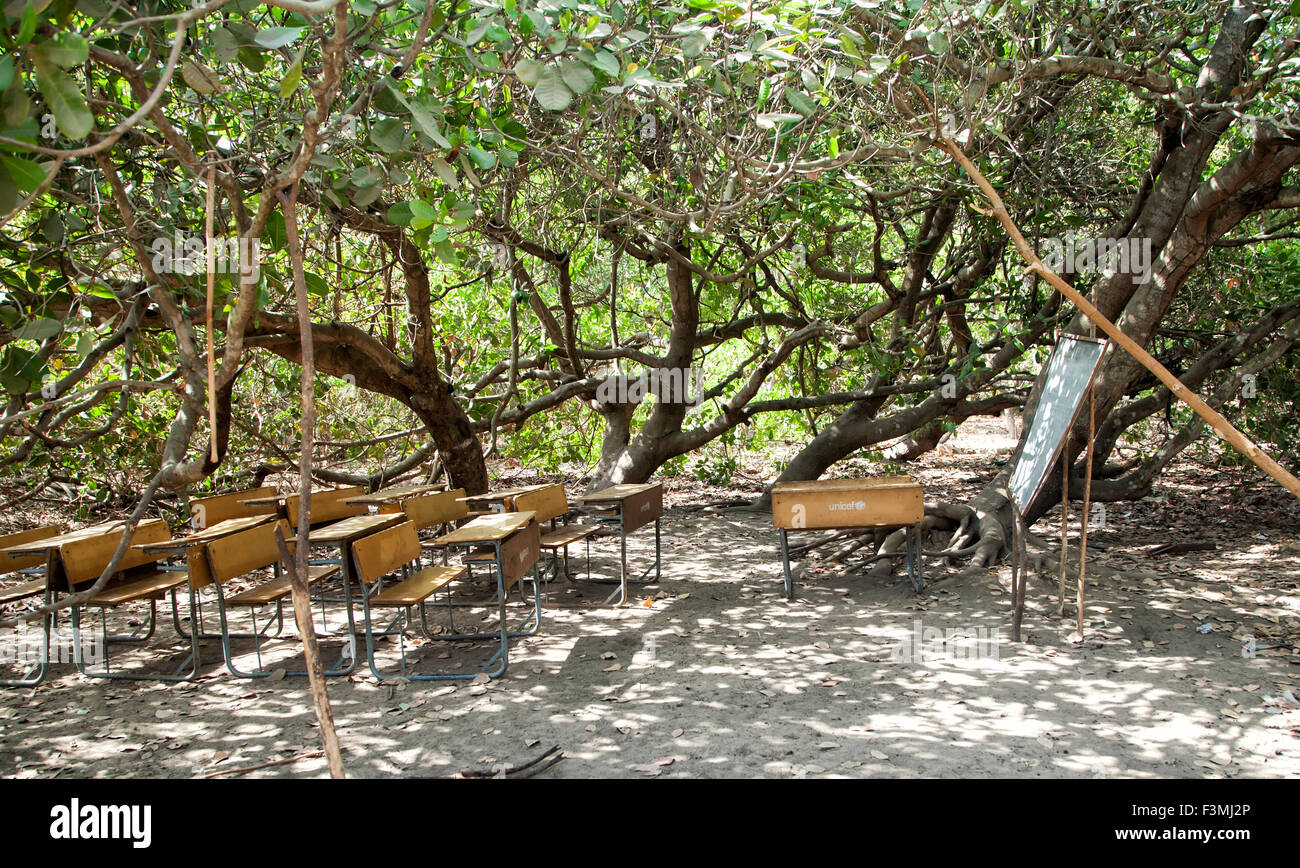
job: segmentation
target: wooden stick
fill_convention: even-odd
[[[1061,460],[1062,462],[1061,543],[1060,572],[1059,579],[1059,613],[1062,618],[1066,615],[1065,589],[1066,585],[1066,570],[1068,546],[1069,480],[1070,463],[1068,459],[1068,440]]]
[[[324,751],[313,751],[286,758],[267,762],[251,766],[230,769],[204,775],[202,779],[210,779],[228,775],[239,774],[264,768],[293,763],[305,759],[322,757]]]
[[[1090,520],[1090,502],[1095,443],[1095,382],[1088,388],[1089,408],[1089,435],[1086,459],[1084,493],[1081,517],[1081,530],[1080,563],[1077,588],[1077,620],[1079,641],[1083,640],[1084,622],[1085,578],[1087,551],[1087,543]]]
[[[214,217],[215,167],[210,167],[207,180],[205,225],[207,285],[206,302],[206,336],[208,392],[210,436],[210,458],[213,463],[218,462],[215,361],[214,314],[215,274]]]
[[[946,137],[938,137],[935,145],[953,157],[979,187],[992,205],[992,213],[999,221],[1030,268],[1077,306],[1091,321],[1158,378],[1172,393],[1189,406],[1225,440],[1241,452],[1296,497],[1300,499],[1300,480],[1287,471],[1199,397],[1188,389],[1163,365],[1101,313],[1093,304],[1042,262],[1027,242],[1010,216],[1001,198],[986,178],[955,143]]]
[[[509,777],[528,777],[553,765],[564,758],[559,745],[555,745],[550,748],[535,758],[521,765],[492,771],[472,770],[465,770],[458,773],[455,777],[462,778],[479,779],[494,778],[503,774]],[[551,760],[538,768],[539,763],[549,758]]]
[[[1023,616],[1025,577],[1023,573],[1025,564],[1021,556],[1022,528],[1021,515],[1013,498],[1009,498],[1013,515],[1012,570],[1012,613],[1011,636],[1013,642],[1021,642],[1021,625]]]
[[[294,612],[304,649],[304,655],[312,695],[320,727],[323,746],[329,762],[331,778],[344,778],[345,774],[320,657],[307,583],[310,517],[311,469],[315,419],[314,379],[315,375],[311,317],[303,263],[303,254],[298,233],[296,207],[297,185],[288,193],[280,192],[296,295],[302,366],[300,384],[302,406],[300,468],[300,485],[297,550],[291,558],[277,524],[275,534],[284,564],[290,579]]]

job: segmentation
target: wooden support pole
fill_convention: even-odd
[[[1081,516],[1081,530],[1080,561],[1077,590],[1077,618],[1078,640],[1083,641],[1084,619],[1085,581],[1087,553],[1087,543],[1090,520],[1090,503],[1095,447],[1095,382],[1088,387],[1089,413],[1089,436],[1086,459],[1084,492]]]
[[[944,136],[935,140],[936,146],[953,157],[977,185],[991,204],[991,212],[999,221],[1030,268],[1079,308],[1093,323],[1155,375],[1172,393],[1189,406],[1225,440],[1241,452],[1296,497],[1300,499],[1300,480],[1286,470],[1198,396],[1185,387],[1170,371],[1106,317],[1087,299],[1041,261],[1016,226],[999,195],[987,179],[954,142]]]
[[[1026,571],[1025,559],[1022,555],[1024,531],[1022,517],[1014,499],[1008,494],[1008,499],[1011,505],[1013,516],[1012,563],[1011,591],[1012,597],[1012,613],[1011,636],[1013,642],[1021,642],[1021,629],[1025,599]]]
[[[206,189],[205,241],[206,259],[206,330],[207,372],[210,439],[210,460],[215,464],[218,460],[215,361],[214,314],[215,278],[214,208],[215,188],[215,167],[209,167]]]
[[[1068,539],[1069,489],[1069,476],[1070,464],[1068,460],[1068,444],[1062,456],[1061,511],[1061,543],[1059,585],[1059,614],[1063,619],[1066,614],[1066,591]]]
[[[301,348],[301,398],[302,402],[299,511],[297,518],[298,535],[296,551],[291,559],[277,525],[275,533],[285,567],[290,577],[293,605],[298,628],[303,641],[304,655],[308,677],[331,777],[344,778],[345,773],[326,686],[314,626],[307,581],[309,547],[311,468],[315,420],[314,380],[315,376],[311,317],[303,263],[303,253],[298,232],[296,206],[297,185],[287,194],[283,191],[279,193],[284,212],[286,236],[294,280]]]

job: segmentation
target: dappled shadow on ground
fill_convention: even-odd
[[[1064,641],[1074,622],[1054,617],[1054,596],[1046,583],[1032,583],[1025,643],[980,643],[978,660],[950,652],[970,649],[980,631],[1007,636],[1007,571],[952,574],[933,564],[934,583],[918,597],[899,576],[883,581],[840,567],[805,574],[795,601],[784,600],[770,520],[748,513],[671,512],[665,520],[663,581],[638,590],[634,604],[618,610],[600,604],[609,587],[556,581],[545,590],[550,605],[540,635],[515,642],[507,675],[492,684],[376,684],[367,673],[329,682],[348,772],[354,776],[439,775],[521,762],[559,744],[567,758],[545,776],[681,776],[704,777],[839,775],[855,777],[1038,776],[1109,777],[1279,776],[1300,773],[1300,720],[1266,700],[1300,683],[1287,648],[1242,660],[1233,631],[1295,620],[1300,608],[1292,585],[1250,586],[1262,555],[1250,544],[1188,559],[1188,577],[1139,561],[1140,553],[1112,542],[1089,569],[1088,640],[1078,647]],[[194,776],[294,757],[320,746],[304,680],[246,681],[225,674],[215,642],[204,651],[211,664],[198,684],[178,686],[87,681],[60,668],[46,687],[0,693],[0,774],[24,776]],[[486,649],[415,648],[423,666],[476,668]],[[247,776],[324,775],[324,760],[312,758],[250,771]],[[653,533],[633,535],[628,553],[642,565],[653,555]],[[612,542],[598,543],[596,568],[608,572]],[[951,645],[938,644],[926,630],[953,631]],[[526,610],[516,594],[509,608],[516,622]]]

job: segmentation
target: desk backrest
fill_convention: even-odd
[[[273,504],[254,506],[240,503],[244,500],[275,496],[278,490],[273,487],[257,488],[190,500],[190,519],[193,530],[198,531],[211,527],[225,520],[253,515],[274,515],[277,507]]]
[[[401,502],[400,509],[419,530],[448,523],[463,518],[467,518],[469,514],[468,503],[457,499],[465,497],[465,489],[460,489],[406,499]]]
[[[278,522],[271,522],[211,541],[204,546],[210,579],[219,583],[243,576],[253,571],[280,562],[280,554],[274,531],[278,526],[286,541],[289,552],[294,553],[295,543],[287,521],[282,519]]]
[[[343,500],[366,494],[362,486],[353,486],[320,492],[313,492],[310,501],[310,522],[313,526],[357,515],[364,515],[369,512],[365,504],[348,505]],[[298,513],[300,498],[297,494],[286,498],[286,509],[289,522],[293,528],[297,528]]]
[[[60,530],[57,526],[49,525],[0,536],[0,549],[26,544],[58,535]],[[46,560],[43,555],[38,555],[20,558],[14,558],[4,555],[0,555],[0,576],[22,569],[44,566]]]
[[[516,496],[512,503],[513,511],[535,511],[538,523],[544,523],[554,518],[568,514],[570,510],[563,484],[557,483]]]
[[[420,557],[421,550],[415,522],[408,521],[356,540],[351,547],[357,574],[362,581],[369,583]]]
[[[118,528],[105,534],[68,542],[60,547],[59,554],[64,576],[73,585],[96,580],[110,561],[122,537],[124,528]],[[130,542],[132,546],[149,543],[163,542],[172,539],[170,528],[162,518],[142,520],[137,526]],[[138,549],[129,548],[118,565],[118,572],[165,559],[168,555],[164,553],[148,554]]]

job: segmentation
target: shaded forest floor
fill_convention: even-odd
[[[743,510],[701,509],[699,504],[758,492],[772,470],[742,468],[729,488],[711,488],[682,477],[668,480],[661,582],[638,589],[637,604],[618,610],[600,604],[609,587],[556,581],[546,588],[547,611],[539,635],[515,642],[506,676],[489,684],[377,684],[365,671],[329,683],[347,770],[353,776],[446,775],[524,762],[557,744],[566,757],[542,777],[800,777],[1277,777],[1300,774],[1300,509],[1286,493],[1251,470],[1225,470],[1188,460],[1167,472],[1147,501],[1107,505],[1105,527],[1091,531],[1086,642],[1069,644],[1074,619],[1056,616],[1055,576],[1031,580],[1024,642],[1007,641],[1009,570],[1005,567],[968,573],[927,561],[927,590],[915,596],[897,568],[892,578],[868,578],[861,564],[804,560],[796,600],[785,601],[771,518]],[[176,686],[83,679],[67,664],[37,690],[0,689],[0,777],[193,777],[294,758],[319,749],[309,692],[303,679],[245,681],[226,674],[217,642],[206,642],[201,680]],[[1009,454],[1010,442],[989,426],[967,432],[909,468],[933,499],[960,500],[978,490]],[[476,668],[486,651],[425,645],[414,651],[423,666]],[[113,657],[123,665],[157,664],[181,648],[165,622],[147,651]],[[322,776],[325,761],[311,757],[242,773],[249,777]],[[1217,550],[1165,557],[1147,553],[1154,544],[1190,540],[1215,542]],[[653,558],[653,533],[646,529],[628,541],[633,566]],[[606,537],[593,545],[593,568],[608,575],[618,550]],[[924,645],[929,655],[908,654],[933,628],[953,632],[950,646]],[[1054,511],[1034,528],[1041,537],[1054,540],[1060,516]],[[1252,634],[1262,650],[1244,659],[1241,639]],[[982,657],[960,655],[979,636],[999,638],[976,646]],[[502,466],[503,486],[528,479]],[[293,667],[291,640],[277,652]],[[525,610],[517,595],[510,608],[516,621]],[[836,473],[872,472],[865,462]],[[479,615],[462,609],[460,626]]]

